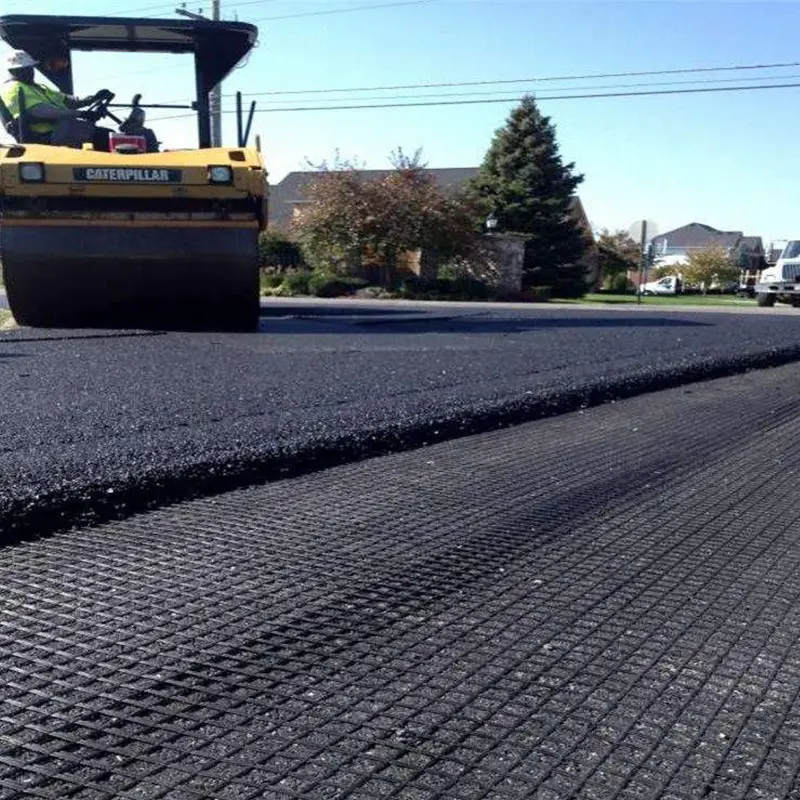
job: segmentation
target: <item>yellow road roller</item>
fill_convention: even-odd
[[[9,306],[20,325],[73,328],[124,327],[195,330],[256,330],[259,316],[258,237],[267,222],[267,177],[260,152],[247,146],[254,106],[245,127],[238,94],[238,146],[213,148],[209,93],[238,65],[256,43],[258,31],[252,24],[196,19],[169,20],[29,15],[0,16],[0,38],[13,48],[30,54],[40,72],[63,93],[73,95],[72,51],[111,51],[191,54],[195,65],[196,99],[189,107],[196,111],[199,147],[163,152],[149,151],[142,136],[126,135],[126,126],[108,135],[107,148],[93,140],[76,146],[55,146],[27,132],[25,108],[16,117],[0,102],[7,142],[0,145],[0,257]],[[93,121],[113,115],[113,97],[106,94],[90,109]],[[139,123],[148,107],[136,97],[133,104]]]

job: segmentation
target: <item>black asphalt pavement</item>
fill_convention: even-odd
[[[4,399],[0,411],[0,524],[4,531],[39,528],[127,506],[134,507],[242,484],[254,478],[274,477],[532,418],[676,383],[800,357],[800,315],[771,313],[753,315],[571,309],[374,305],[274,304],[266,307],[261,333],[248,335],[139,332],[67,332],[21,329],[0,335],[0,377]]]
[[[0,799],[5,800],[747,800],[797,800],[800,786],[800,366],[792,365],[648,395],[498,431],[152,511],[119,521],[0,547],[0,664]],[[603,329],[574,316],[575,328],[544,328],[544,315],[522,336],[528,359],[496,340],[429,336],[415,350],[418,371],[433,400],[433,367],[454,368],[445,344],[489,369],[486,350],[516,366],[557,362],[537,353],[538,331],[556,352],[579,358],[587,328],[604,347],[631,330]],[[233,346],[221,340],[219,362],[269,361],[270,343],[243,339]],[[155,339],[105,345],[113,351],[139,354],[129,367],[152,375]],[[369,371],[370,409],[392,400],[389,357],[382,388]],[[375,348],[407,345],[409,333],[351,346],[354,359]],[[207,340],[171,338],[176,357],[190,363]],[[303,366],[330,341],[316,335],[297,348],[295,365]],[[710,346],[707,328],[655,326],[663,337],[692,334]],[[92,393],[79,369],[70,397]],[[100,358],[89,342],[72,366]],[[295,386],[312,381],[298,368]]]

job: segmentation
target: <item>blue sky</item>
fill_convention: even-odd
[[[401,103],[446,94],[504,99],[490,104],[317,112],[284,110],[258,114],[254,128],[261,136],[272,182],[338,151],[376,169],[387,166],[388,153],[399,145],[409,153],[420,147],[431,167],[479,165],[494,133],[525,90],[538,94],[543,111],[555,121],[563,156],[587,177],[579,192],[594,227],[625,228],[637,218],[652,218],[662,232],[694,220],[771,239],[800,236],[800,216],[795,212],[800,182],[800,88],[684,95],[560,100],[543,99],[549,95],[671,81],[723,79],[728,86],[767,83],[800,83],[800,66],[768,70],[675,76],[534,82],[507,85],[258,97],[262,109],[384,101],[402,95]],[[387,8],[363,9],[382,0],[221,0],[224,16],[258,23],[262,41],[245,66],[230,77],[225,90],[250,93],[469,81],[482,81],[799,61],[800,3],[788,2],[533,2],[526,0],[436,0]],[[180,57],[79,54],[76,58],[77,89],[85,93],[108,87],[125,98],[140,90],[151,103],[191,99],[191,61]],[[75,14],[171,16],[175,3],[158,0],[73,0],[68,11]],[[195,143],[192,121],[155,119],[166,114],[152,111],[152,123],[168,147]],[[0,0],[1,13],[64,13],[64,0]],[[208,0],[191,0],[188,9],[209,11]],[[234,117],[227,116],[225,138],[234,141]],[[686,84],[649,88],[687,88],[717,84]]]

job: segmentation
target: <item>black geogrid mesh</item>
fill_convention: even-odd
[[[0,798],[215,798],[400,798],[404,800],[514,800],[518,798],[792,798],[800,759],[800,527],[800,429],[795,408],[800,369],[789,368],[678,390],[501,432],[166,509],[116,523],[7,547],[0,552],[0,647],[4,680],[0,710]]]

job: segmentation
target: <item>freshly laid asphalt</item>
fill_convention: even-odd
[[[800,783],[800,365],[791,365],[647,395],[519,426],[147,512],[127,519],[0,547],[0,659],[0,798],[52,800],[696,800],[797,800]]]
[[[644,391],[800,358],[800,313],[711,313],[641,309],[624,311],[364,303],[305,304],[296,302],[268,304],[259,334],[192,334],[188,333],[16,330],[0,335],[0,432],[0,530],[6,535],[78,522],[269,478],[282,476],[526,420]]]
[[[0,800],[385,800],[798,800],[800,778],[800,362],[800,320],[793,310],[722,312],[294,302],[269,304],[258,335],[18,330],[0,334],[0,587]]]

